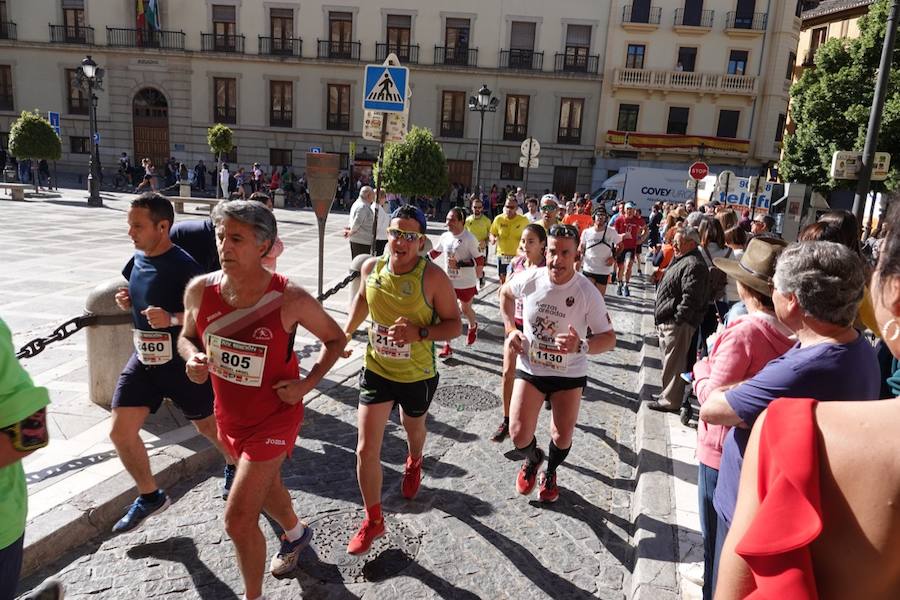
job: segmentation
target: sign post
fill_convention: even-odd
[[[709,167],[705,162],[699,161],[695,161],[689,168],[689,175],[694,181],[694,202],[696,207],[698,199],[699,185],[699,181],[703,180],[709,173]]]
[[[529,172],[531,168],[536,168],[540,165],[538,157],[541,148],[539,142],[531,136],[523,141],[520,148],[522,156],[520,157],[519,166],[524,168],[524,189],[527,196],[527,193]]]
[[[729,170],[724,170],[719,173],[717,180],[717,184],[720,189],[724,191],[723,198],[726,209],[727,208],[728,202],[728,196],[731,192],[732,183],[737,180],[734,172]]]
[[[61,140],[60,113],[51,111],[48,111],[48,120],[57,135]],[[58,191],[57,163],[54,159],[53,172],[54,170],[53,179],[53,184]]]
[[[328,214],[334,199],[340,161],[339,155],[316,152],[309,152],[306,156],[308,192],[317,218],[319,238],[318,271],[318,295],[322,296],[323,286],[324,244],[325,226]]]

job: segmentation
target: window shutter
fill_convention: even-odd
[[[62,9],[75,9],[84,10],[84,0],[62,0]]]
[[[387,15],[387,27],[392,28],[411,28],[411,16],[407,15]]]
[[[515,21],[511,23],[510,44],[510,49],[527,50],[534,50],[534,45],[536,24],[531,22],[521,22]]]
[[[272,18],[276,18],[293,19],[293,9],[273,8],[270,11],[270,15]]]
[[[590,47],[591,35],[591,25],[573,25],[571,24],[567,26],[567,35],[566,42],[567,46],[573,46]]]
[[[452,18],[446,18],[446,28],[467,29],[470,27],[470,19]]]
[[[236,6],[218,5],[212,5],[212,17],[214,22],[236,23]]]

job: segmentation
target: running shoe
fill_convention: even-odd
[[[470,346],[474,344],[477,337],[478,327],[477,323],[474,325],[469,326],[466,340],[466,344]]]
[[[165,511],[170,506],[171,501],[167,494],[161,490],[157,494],[157,500],[149,502],[144,500],[140,496],[136,499],[127,512],[114,526],[112,531],[115,533],[122,533],[130,531],[138,527],[147,518]]]
[[[537,473],[544,460],[544,452],[538,448],[539,460],[536,464],[526,459],[521,468],[517,477],[516,488],[518,493],[524,495],[529,495],[533,490],[537,482]]]
[[[53,578],[49,578],[40,585],[22,597],[22,600],[63,600],[65,588],[59,580]]]
[[[548,503],[553,503],[559,498],[559,490],[556,481],[556,473],[551,473],[544,471],[541,476],[539,491],[539,498],[541,502]]]
[[[493,442],[502,442],[509,434],[509,427],[508,423],[504,421],[499,426],[495,432],[490,439]]]
[[[621,282],[620,281],[617,285],[617,295],[621,296],[622,294],[623,296],[623,283]]]
[[[370,549],[373,542],[377,539],[385,535],[386,531],[385,525],[383,520],[375,523],[365,518],[359,530],[349,543],[347,549],[348,554],[359,555],[367,553]]]
[[[625,297],[630,297],[630,292],[629,287],[627,284],[623,286],[622,293]]]
[[[224,468],[224,477],[222,493],[222,499],[227,500],[235,478],[236,472],[236,465],[232,465],[226,464]]]
[[[406,461],[404,473],[401,484],[401,491],[404,497],[409,500],[414,499],[418,492],[422,477],[422,469],[423,457],[419,457],[416,461],[409,455]]]
[[[296,569],[299,559],[299,555],[309,544],[313,535],[312,529],[304,523],[305,529],[301,537],[293,542],[289,541],[285,535],[280,536],[281,544],[278,553],[271,559],[270,566],[270,573],[276,577],[282,577],[290,574]]]
[[[443,359],[449,358],[452,354],[452,350],[449,343],[445,343],[443,349],[439,352],[438,356]]]

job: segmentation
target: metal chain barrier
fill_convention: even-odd
[[[65,322],[59,326],[48,336],[33,339],[20,348],[16,355],[17,359],[32,358],[41,352],[50,344],[66,339],[85,327],[92,326],[114,325],[131,323],[131,312],[118,315],[104,315],[86,314],[75,317]],[[318,297],[317,301],[321,303],[343,289],[359,276],[359,272],[352,272],[335,286]]]

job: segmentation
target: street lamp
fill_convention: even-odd
[[[99,155],[99,135],[97,131],[97,97],[94,92],[95,89],[102,89],[102,82],[105,70],[99,67],[89,54],[81,63],[76,75],[79,86],[87,88],[89,103],[89,125],[91,137],[91,152],[89,166],[88,184],[89,194],[88,202],[89,206],[102,206],[102,200],[99,194],[100,176],[99,170],[100,166]]]
[[[499,99],[493,96],[492,91],[483,83],[476,96],[470,96],[468,103],[468,109],[473,112],[479,112],[481,117],[476,162],[476,192],[480,198],[482,188],[480,178],[484,123],[484,116],[486,112],[496,112],[499,103]]]

